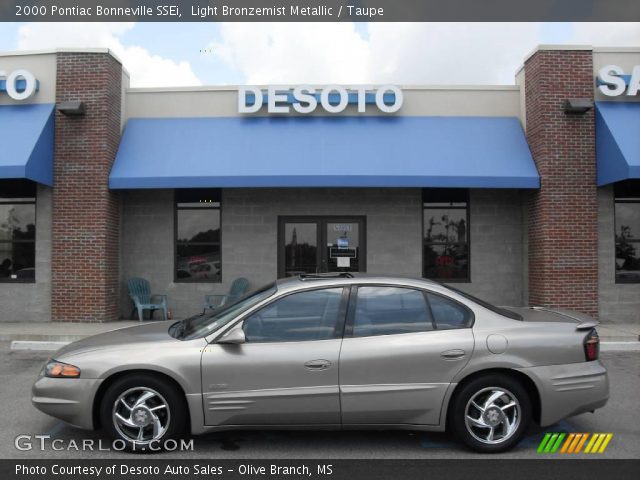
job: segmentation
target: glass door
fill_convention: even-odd
[[[296,276],[305,273],[350,272],[364,272],[366,255],[364,246],[365,240],[365,217],[280,217],[278,233],[278,277]]]
[[[360,242],[360,220],[343,221],[326,221],[324,229],[326,233],[326,272],[359,272],[362,253]]]

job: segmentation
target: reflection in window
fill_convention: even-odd
[[[443,281],[470,281],[468,234],[469,230],[468,199],[468,189],[424,189],[423,194],[423,276],[427,278],[436,279]]]
[[[306,273],[316,273],[318,269],[317,230],[317,223],[292,222],[288,222],[284,224],[285,246],[285,276],[295,276]]]
[[[35,200],[36,188],[35,183],[27,181],[3,180],[0,184],[0,282],[34,282],[35,278],[36,198]]]
[[[175,196],[176,208],[176,258],[175,263],[176,271],[175,275],[176,281],[185,282],[221,282],[221,194],[219,189],[191,189],[189,190],[176,190]]]
[[[616,244],[615,267],[616,283],[640,283],[640,181],[631,181],[619,182],[615,187],[615,238]]]

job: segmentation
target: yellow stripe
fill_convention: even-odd
[[[601,444],[604,440],[606,436],[606,434],[598,434],[598,438],[592,448],[591,453],[597,453],[598,449],[599,449]]]
[[[606,434],[606,438],[602,444],[598,453],[603,453],[605,450],[608,444],[612,438],[612,433],[608,433],[610,434]]]
[[[573,433],[569,434],[569,435],[562,448],[560,451],[560,453],[564,453],[566,452],[568,448],[570,443],[571,443],[575,436],[575,434]]]
[[[581,440],[576,449],[575,453],[580,453],[581,450],[584,444],[589,436],[589,434],[581,434],[582,436]]]
[[[599,436],[599,434],[592,434],[591,440],[589,442],[585,450],[585,453],[591,453],[592,446],[594,445],[597,440]]]
[[[575,438],[568,451],[568,453],[573,453],[576,447],[576,446],[582,437],[583,434],[577,433],[579,434],[575,434]]]

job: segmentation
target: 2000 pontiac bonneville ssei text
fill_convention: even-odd
[[[600,408],[607,402],[609,391],[607,372],[598,359],[599,341],[593,318],[577,313],[537,308],[498,308],[453,288],[426,280],[321,273],[274,282],[223,308],[169,324],[161,322],[117,330],[78,341],[60,349],[46,365],[33,387],[33,403],[39,410],[84,429],[100,428],[134,448],[182,435],[225,429],[296,428],[452,430],[465,445],[479,452],[502,452],[516,445],[532,421],[545,427],[566,417]]]

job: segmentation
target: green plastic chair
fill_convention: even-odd
[[[209,309],[217,309],[227,304],[231,304],[248,292],[249,282],[246,278],[241,277],[234,280],[232,283],[228,294],[215,294],[205,295],[204,309],[203,312],[205,312]]]
[[[162,310],[163,314],[163,319],[167,320],[167,295],[152,294],[150,288],[150,283],[146,279],[140,278],[130,278],[127,283],[130,297],[134,304],[131,314],[132,318],[136,309],[139,321],[143,321],[143,310],[150,310],[150,319],[153,320],[153,312],[156,310]]]

